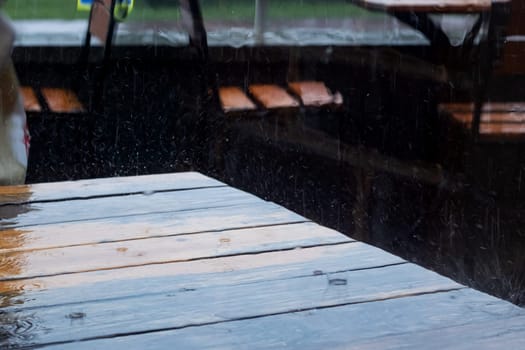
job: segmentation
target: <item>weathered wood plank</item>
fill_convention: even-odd
[[[196,188],[226,186],[226,185],[216,180],[195,172],[137,176],[96,179],[27,185],[19,186],[4,186],[0,187],[0,204],[28,203],[38,201],[49,201],[66,200],[74,198],[87,198],[101,196],[109,196],[145,192],[149,193],[157,191],[180,190]]]
[[[101,219],[44,225],[21,229],[5,229],[0,232],[0,253],[5,253],[72,246],[78,246],[138,239],[204,232],[220,231],[224,230],[291,223],[307,222],[309,220],[281,207],[275,204],[262,201],[248,205],[242,205],[186,211],[159,213]]]
[[[82,200],[73,200],[65,202],[57,202],[35,203],[28,205],[10,205],[0,206],[0,228],[12,228],[68,222],[83,221],[104,218],[161,213],[230,206],[242,204],[251,204],[260,203],[261,199],[247,193],[227,187],[219,187],[217,188],[206,188],[187,191],[161,192],[146,194],[97,198]]]
[[[163,329],[184,327],[305,310],[309,310],[353,303],[359,303],[454,289],[463,287],[448,279],[411,264],[405,264],[381,268],[289,279],[268,281],[237,286],[229,285],[190,290],[175,290],[171,292],[136,298],[128,298],[19,311],[5,314],[12,322],[4,326],[3,333],[16,335],[14,330],[25,324],[33,325],[30,336],[20,340],[19,345],[40,344],[69,341]],[[9,342],[13,344],[14,338],[0,339],[0,346],[5,346]]]
[[[432,350],[445,349],[454,349],[458,350],[467,349],[523,349],[525,346],[525,338],[523,335],[525,331],[525,316],[522,312],[519,316],[513,317],[509,316],[478,323],[473,323],[452,327],[437,328],[430,330],[406,334],[402,334],[373,339],[355,344],[349,349],[428,349]]]
[[[507,348],[518,349],[524,346],[506,346],[517,344],[522,345],[525,338],[520,336],[516,330],[523,331],[525,321],[522,315],[523,311],[514,306],[470,289],[465,289],[444,293],[431,294],[323,309],[292,313],[247,320],[220,323],[211,325],[128,336],[52,346],[48,349],[125,349],[130,350],[147,348],[152,350],[169,348],[230,349],[235,348],[266,349],[270,348],[307,349],[361,348],[366,341],[391,335],[422,338],[424,342],[413,347],[401,346],[397,343],[380,342],[380,349],[464,349]],[[432,334],[432,337],[426,336],[428,330],[442,329],[446,327],[445,333]],[[500,331],[500,337],[485,337],[485,335],[496,335]],[[436,346],[446,342],[455,346]],[[467,328],[472,328],[475,333],[469,333]],[[455,332],[449,335],[450,330]]]
[[[126,267],[186,260],[209,258],[239,254],[252,254],[260,252],[348,242],[352,240],[341,234],[313,223],[304,223],[289,225],[273,226],[205,233],[123,241],[119,242],[28,251],[5,253],[0,254],[0,279],[24,278]]]
[[[350,242],[346,244],[319,246],[308,248],[263,253],[256,255],[238,255],[219,258],[132,267],[115,270],[102,270],[70,275],[61,275],[30,279],[0,282],[0,292],[3,297],[3,312],[14,311],[28,308],[89,302],[164,293],[176,290],[187,290],[224,285],[238,285],[264,281],[295,278],[313,275],[328,275],[338,272],[373,268],[406,263],[400,258],[358,242]]]

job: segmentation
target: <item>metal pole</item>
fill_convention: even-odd
[[[256,44],[262,44],[264,40],[264,33],[266,25],[266,20],[267,0],[256,0],[255,17],[254,26],[254,30],[255,40]]]

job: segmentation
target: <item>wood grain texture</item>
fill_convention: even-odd
[[[514,344],[502,340],[518,342],[525,338],[519,336],[524,327],[523,311],[509,304],[470,289],[464,289],[450,292],[421,295],[407,298],[391,299],[378,302],[348,305],[339,307],[291,313],[247,320],[220,323],[206,326],[164,331],[145,334],[60,345],[48,349],[118,349],[137,350],[147,348],[153,350],[170,348],[193,349],[231,349],[235,348],[264,349],[320,349],[359,348],[364,345],[374,349],[483,349],[490,348],[501,349],[502,344]],[[396,340],[396,336],[409,338],[424,338],[424,342],[413,346],[403,346],[398,343],[387,343],[390,338]],[[492,335],[486,338],[481,330],[486,327],[491,330],[484,334]],[[467,327],[474,329],[475,335],[471,337]],[[454,346],[438,346],[446,341]],[[437,330],[435,334],[429,336],[428,330]],[[442,328],[446,329],[444,334],[438,333]],[[380,339],[374,348],[374,339]],[[517,350],[523,346],[509,347]],[[447,334],[453,330],[458,330],[453,334]]]
[[[443,277],[411,264],[404,264],[377,269],[355,271],[280,280],[266,281],[237,286],[229,285],[190,290],[174,290],[169,293],[155,294],[134,299],[127,298],[113,300],[18,311],[8,314],[11,319],[16,321],[5,327],[14,327],[23,322],[29,323],[34,326],[27,334],[27,339],[20,339],[19,345],[44,344],[54,342],[66,342],[92,338],[140,332],[148,332],[161,329],[204,325],[209,323],[257,317],[357,303],[369,302],[425,293],[443,291],[463,287]],[[0,346],[6,346],[6,340],[2,339]],[[76,315],[82,315],[81,319],[77,319]],[[5,333],[10,333],[8,329],[4,329]],[[15,340],[8,338],[11,343]]]
[[[299,103],[293,98],[282,88],[276,85],[262,84],[249,85],[249,91],[258,102],[263,106],[268,109],[285,108],[291,108],[298,107]]]
[[[73,246],[79,246],[113,242],[121,242],[131,240],[187,234],[219,231],[252,227],[304,222],[309,220],[272,203],[260,202],[249,205],[239,205],[216,208],[198,209],[190,211],[168,212],[101,219],[44,225],[39,225],[23,229],[7,229],[0,231],[0,253],[8,253]]]
[[[8,205],[0,206],[0,229],[6,229],[69,222],[94,220],[104,218],[128,217],[155,213],[163,213],[230,206],[242,204],[251,204],[260,203],[260,199],[247,193],[227,187],[219,187],[215,188],[205,188],[188,191],[162,192],[112,197],[107,197],[59,202],[36,203],[25,205]]]
[[[33,88],[31,87],[26,86],[22,86],[21,88],[20,86],[20,92],[22,96],[25,111],[30,112],[40,112],[42,109],[39,102],[35,92]]]
[[[225,113],[229,113],[243,111],[255,110],[256,106],[240,88],[232,86],[226,87],[219,87],[219,96],[221,103],[222,108]]]
[[[432,12],[440,13],[441,12],[450,12],[465,13],[485,11],[490,10],[492,0],[352,0],[352,2],[366,8],[385,11],[405,11]]]
[[[42,88],[41,91],[44,97],[49,108],[52,112],[61,113],[78,113],[85,112],[85,109],[75,93],[72,90],[59,88]]]
[[[195,235],[179,235],[175,237],[161,237],[118,242],[30,251],[6,253],[0,254],[0,280],[81,272],[141,265],[209,258],[223,256],[289,249],[328,244],[350,242],[348,238],[335,231],[323,227],[313,223],[283,225],[226,231],[202,233]]]
[[[523,327],[512,320],[524,321],[525,311],[510,304],[471,290],[446,278],[400,259],[379,249],[355,241],[274,204],[204,177],[187,174],[70,183],[38,185],[23,199],[24,187],[10,187],[4,195],[18,202],[0,206],[0,348],[34,347],[89,349],[200,348],[371,348],[425,348],[429,339],[441,337],[441,328],[449,338],[435,343],[444,348],[476,343],[476,348],[498,344],[495,340],[505,327],[522,334]],[[480,341],[463,341],[459,330],[472,334]],[[509,344],[521,346],[517,336],[509,336]],[[494,323],[496,331],[486,332]],[[469,327],[479,325],[485,332]]]
[[[208,187],[226,186],[225,184],[214,179],[195,172],[187,172],[183,173],[178,173],[136,176],[70,181],[37,184],[16,186],[4,186],[0,187],[0,204],[29,203],[39,201],[50,201],[67,200],[77,198],[88,198],[100,196],[110,196],[145,192],[150,193],[158,191],[181,190]]]
[[[329,275],[337,272],[376,268],[407,263],[402,259],[390,254],[380,254],[377,249],[358,242],[349,242],[345,244],[318,246],[308,248],[276,251],[252,255],[248,254],[190,261],[138,266],[114,270],[102,270],[69,275],[60,275],[13,281],[0,281],[0,292],[11,297],[3,299],[3,311],[15,311],[55,305],[78,304],[92,301],[111,300],[128,297],[138,298],[152,294],[167,293],[174,290],[187,290],[228,285],[243,285],[257,282],[295,278],[316,275]]]

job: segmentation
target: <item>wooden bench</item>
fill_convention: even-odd
[[[334,94],[327,88],[324,82],[314,81],[304,81],[300,82],[289,82],[287,88],[272,84],[254,84],[249,86],[248,90],[250,97],[239,87],[229,86],[219,87],[219,96],[222,109],[227,115],[242,112],[247,112],[257,110],[257,105],[264,110],[291,109],[297,108],[301,105],[305,107],[312,107],[341,106],[343,101],[342,95],[338,92]]]
[[[480,140],[493,140],[502,141],[516,139],[525,139],[525,103],[488,103],[483,106],[479,129]],[[439,113],[443,114],[453,122],[459,125],[466,130],[470,130],[472,126],[474,107],[474,103],[451,103],[439,105]]]
[[[85,113],[87,110],[80,100],[77,93],[81,79],[75,79],[73,83],[68,87],[58,86],[37,87],[33,86],[25,86],[20,89],[24,101],[24,105],[26,112],[38,113],[43,111],[61,114],[70,114]],[[91,10],[86,38],[79,60],[80,65],[86,66],[89,59],[91,40],[93,36],[99,39],[104,44],[104,57],[103,66],[105,66],[109,58],[111,46],[116,24],[113,14],[116,4],[116,0],[94,0]],[[95,94],[102,93],[99,83],[95,88],[91,89]]]
[[[67,113],[75,114],[76,113],[82,113],[86,111],[75,92],[69,89],[61,88],[44,87],[39,89],[27,86],[20,87],[20,92],[23,98],[24,108],[26,112],[35,113],[39,113],[43,111],[47,111],[60,114]],[[40,102],[37,94],[37,90],[42,95],[43,103]]]

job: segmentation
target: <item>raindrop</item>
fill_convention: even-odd
[[[81,319],[85,317],[86,315],[85,313],[81,312],[72,312],[66,316],[66,318],[73,319]]]
[[[340,286],[343,285],[347,285],[347,279],[337,278],[333,278],[335,279],[329,279],[329,281],[328,281],[330,285]]]

